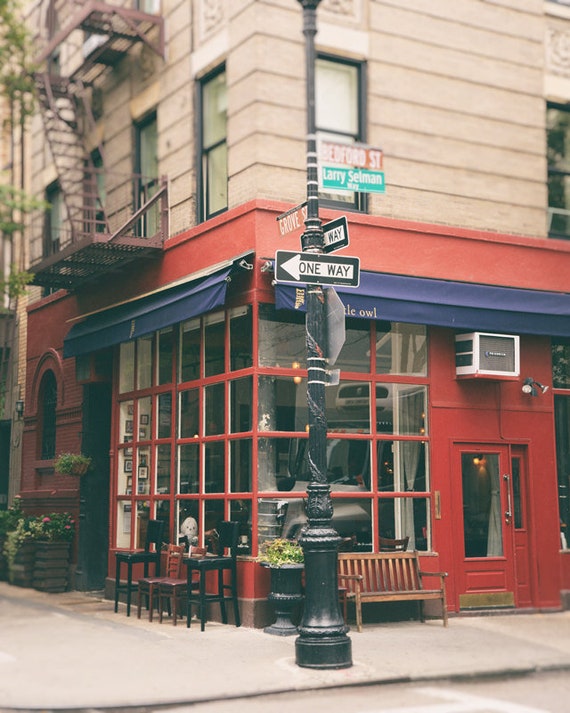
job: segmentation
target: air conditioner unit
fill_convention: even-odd
[[[516,379],[520,373],[520,338],[516,336],[479,332],[456,334],[455,343],[455,354],[456,376],[461,378]]]

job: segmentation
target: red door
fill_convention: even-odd
[[[455,556],[455,572],[459,609],[500,606],[531,606],[531,574],[529,569],[528,528],[524,450],[511,449],[508,445],[480,444],[456,445],[453,459]]]

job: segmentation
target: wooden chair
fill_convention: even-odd
[[[159,520],[148,520],[144,549],[126,551],[122,550],[115,553],[116,568],[115,575],[115,594],[114,611],[117,612],[120,592],[126,592],[127,616],[130,616],[131,596],[134,586],[132,580],[133,565],[142,563],[144,567],[144,577],[149,577],[149,565],[154,563],[154,576],[160,576],[160,566],[161,550],[166,522]],[[126,583],[121,581],[121,568],[122,564],[127,564],[127,578]]]
[[[408,546],[409,540],[409,536],[405,536],[404,538],[398,539],[393,539],[389,538],[379,537],[379,552],[389,552],[406,551]]]
[[[165,579],[175,577],[180,577],[182,568],[183,556],[185,549],[183,545],[177,545],[169,544],[166,553],[166,568],[164,576],[145,577],[138,580],[137,603],[137,618],[141,618],[142,601],[144,596],[146,598],[149,615],[149,621],[152,623],[155,599],[159,601],[159,583]]]
[[[176,626],[179,612],[183,616],[183,608],[182,603],[186,599],[187,591],[187,578],[181,578],[181,570],[176,574],[170,577],[161,578],[158,584],[158,599],[159,621],[162,623],[165,608],[171,613],[174,625]],[[190,546],[188,556],[191,557],[204,557],[207,553],[207,548],[194,546]],[[184,560],[180,560],[181,566]]]

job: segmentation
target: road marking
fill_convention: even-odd
[[[378,708],[366,711],[359,711],[359,713],[549,713],[544,709],[540,709],[493,698],[471,695],[453,691],[448,689],[432,687],[413,689],[418,693],[434,698],[447,699],[446,703],[422,704],[411,706],[388,708]]]

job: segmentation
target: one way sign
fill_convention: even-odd
[[[350,287],[358,287],[360,277],[360,259],[355,257],[338,256],[287,251],[276,251],[275,264],[275,281],[280,282],[288,282],[308,284],[316,284],[339,285]]]

